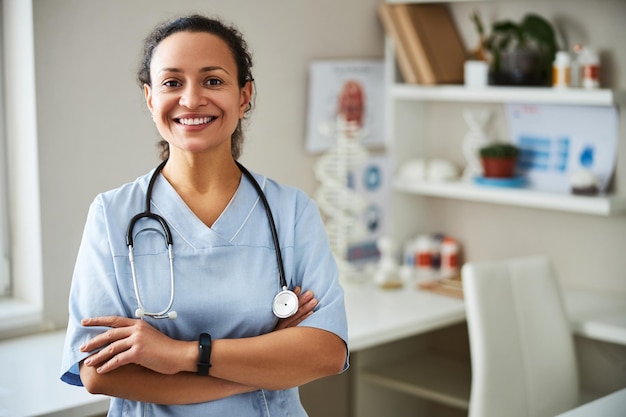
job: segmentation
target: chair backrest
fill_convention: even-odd
[[[462,276],[469,334],[472,368],[472,381],[469,417],[535,417],[554,416],[578,405],[578,376],[573,337],[564,309],[560,290],[550,262],[546,257],[530,257],[499,261],[467,263],[462,267]]]

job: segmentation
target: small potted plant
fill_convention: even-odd
[[[479,47],[474,51],[474,55],[488,55],[490,62],[489,83],[493,85],[526,86],[549,86],[552,82],[552,64],[558,48],[554,29],[549,21],[539,15],[531,13],[525,15],[520,22],[505,20],[494,22],[491,27],[491,33],[486,35],[479,15],[475,12],[471,17],[480,37]]]
[[[519,148],[510,143],[499,142],[495,142],[480,148],[479,152],[483,170],[484,177],[493,178],[511,178],[515,175],[515,170],[519,153]]]

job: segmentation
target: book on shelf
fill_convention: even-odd
[[[386,32],[393,39],[399,67],[405,82],[427,85],[463,83],[463,69],[464,63],[467,58],[467,52],[453,19],[446,5],[442,4],[394,4],[384,3],[379,6],[379,14]],[[403,68],[410,66],[410,70]]]
[[[405,44],[400,37],[400,33],[392,15],[391,6],[387,3],[383,2],[378,7],[378,15],[384,30],[391,39],[394,45],[396,60],[401,74],[405,82],[411,84],[415,84],[419,82],[417,74],[413,67],[409,57],[408,52],[405,48]]]

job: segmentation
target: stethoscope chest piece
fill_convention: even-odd
[[[297,312],[298,308],[298,297],[292,290],[284,289],[274,297],[273,306],[273,311],[276,316],[281,319],[287,318],[293,315]]]

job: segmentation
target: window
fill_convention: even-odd
[[[9,250],[9,232],[8,209],[7,186],[7,176],[8,172],[6,164],[6,149],[5,132],[4,109],[4,89],[2,83],[0,83],[0,297],[11,295],[11,286],[9,262],[10,257]],[[0,29],[0,80],[4,79],[3,68],[4,66],[2,36],[2,32]],[[0,23],[2,20],[2,11],[0,7]]]
[[[37,331],[43,327],[43,282],[41,244],[41,218],[40,213],[37,138],[36,126],[32,121],[36,116],[33,14],[32,1],[12,0],[0,0],[0,51],[2,56],[0,63],[0,239],[0,294],[5,293],[0,299],[0,338]],[[7,259],[10,254],[10,277]]]

